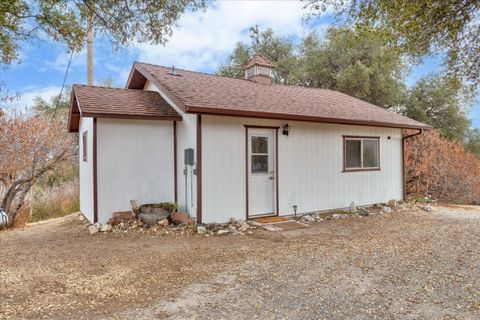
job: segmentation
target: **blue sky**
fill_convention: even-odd
[[[124,49],[114,51],[109,43],[100,35],[96,35],[94,77],[97,82],[110,78],[116,86],[124,86],[133,61],[140,61],[169,66],[206,72],[214,73],[231,52],[237,41],[249,41],[249,27],[257,25],[262,29],[271,27],[277,35],[291,37],[297,39],[315,29],[321,34],[331,25],[332,19],[327,16],[305,23],[302,19],[304,12],[302,4],[294,1],[269,2],[237,1],[235,2],[218,2],[208,7],[206,11],[186,13],[179,22],[179,27],[175,29],[173,35],[165,46],[135,43]],[[0,69],[0,81],[5,82],[8,93],[19,93],[20,97],[14,106],[23,107],[30,104],[36,95],[48,100],[59,93],[69,56],[62,45],[46,38],[29,41],[22,44],[20,55],[21,61],[5,69]],[[441,69],[441,59],[436,57],[426,59],[423,64],[411,67],[411,72],[407,77],[407,83],[411,85],[422,76],[433,73]],[[86,57],[84,51],[74,55],[66,83],[86,83]],[[474,127],[480,128],[480,103],[477,103],[469,114]]]

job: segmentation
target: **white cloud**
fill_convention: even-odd
[[[179,20],[179,28],[175,29],[173,35],[165,46],[145,44],[136,44],[139,61],[168,66],[174,65],[179,68],[198,70],[208,70],[217,69],[219,65],[232,50],[238,41],[249,41],[249,28],[258,24],[260,29],[272,28],[277,36],[301,36],[310,31],[309,27],[302,23],[302,18],[304,14],[303,3],[296,1],[220,1],[209,6],[206,11],[200,11],[186,14]]]
[[[32,106],[35,98],[39,97],[48,102],[50,102],[51,98],[59,95],[61,88],[60,86],[56,86],[38,87],[31,86],[23,88],[20,93],[19,91],[19,96],[18,100],[17,100],[12,103],[13,107],[20,109],[25,109]]]

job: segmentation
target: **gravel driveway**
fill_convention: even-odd
[[[204,237],[196,236],[184,237],[162,236],[151,238],[135,236],[116,238],[112,235],[87,236],[83,227],[71,217],[18,231],[0,233],[1,253],[0,263],[1,271],[0,314],[7,318],[45,318],[192,319],[475,319],[480,319],[480,207],[436,207],[433,212],[411,211],[313,223],[307,229],[279,232],[257,231],[251,236]]]

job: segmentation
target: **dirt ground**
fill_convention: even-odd
[[[151,236],[134,234],[121,235],[107,234],[88,235],[85,225],[72,216],[30,225],[23,230],[0,232],[0,319],[283,319],[480,319],[480,207],[443,206],[435,208],[433,212],[409,211],[312,223],[307,229],[275,232],[255,230],[253,235],[216,237],[168,235]]]

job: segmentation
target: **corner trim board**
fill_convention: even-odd
[[[178,199],[178,180],[177,173],[178,175],[177,162],[177,122],[173,120],[173,140],[174,166],[174,202],[177,203]]]
[[[196,163],[197,177],[197,223],[200,224],[202,223],[202,128],[201,115],[197,115],[196,132],[196,153],[197,159]]]
[[[93,118],[93,153],[92,157],[93,165],[93,194],[94,218],[94,223],[98,223],[98,189],[97,168],[97,118]]]

